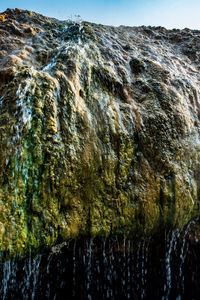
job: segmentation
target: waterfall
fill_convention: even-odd
[[[2,299],[16,299],[15,297],[22,299],[60,299],[64,294],[69,295],[70,300],[74,298],[85,299],[148,299],[150,294],[156,299],[186,299],[187,295],[191,293],[190,288],[190,283],[193,288],[192,295],[193,299],[198,299],[200,278],[199,249],[200,245],[194,230],[195,222],[191,222],[183,229],[176,229],[170,232],[164,237],[157,240],[149,238],[141,241],[125,239],[120,240],[112,238],[94,239],[91,238],[72,241],[54,247],[49,255],[44,253],[35,257],[31,255],[26,259],[19,259],[2,262],[1,267],[1,289],[0,291]],[[194,239],[190,239],[193,234]]]

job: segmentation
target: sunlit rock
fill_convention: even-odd
[[[48,18],[32,12],[8,9],[0,17],[0,170],[0,235],[1,249],[14,253],[46,247],[79,236],[146,236],[176,227],[181,227],[199,213],[199,193],[200,147],[199,128],[200,122],[199,85],[199,49],[200,32],[193,30],[167,30],[161,27],[111,27],[78,21],[62,21]]]

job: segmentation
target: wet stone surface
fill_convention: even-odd
[[[199,214],[200,126],[199,83],[199,62],[200,32],[195,30],[167,30],[161,27],[116,27],[100,25],[75,20],[61,21],[28,11],[8,9],[0,15],[0,225],[0,251],[9,251],[10,256],[49,248],[58,243],[85,236],[97,237],[122,236],[128,239],[143,238],[175,228],[181,228]]]

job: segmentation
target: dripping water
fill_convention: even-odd
[[[49,255],[45,253],[36,257],[30,256],[24,260],[6,261],[1,264],[1,286],[0,295],[2,299],[63,299],[63,295],[68,295],[69,299],[87,299],[91,300],[110,299],[148,299],[152,297],[156,299],[197,299],[200,291],[200,258],[199,254],[200,250],[200,246],[198,236],[193,233],[194,222],[190,222],[185,228],[180,230],[176,229],[159,239],[146,239],[139,241],[135,240],[112,238],[93,239],[91,238],[72,241],[54,247]],[[189,241],[192,233],[194,238],[192,243]],[[194,262],[195,268],[190,267]]]
[[[180,233],[178,229],[177,230],[173,230],[171,234],[169,233],[167,236],[167,245],[165,261],[166,275],[166,280],[164,284],[164,293],[167,295],[163,296],[163,300],[165,299],[167,300],[169,297],[171,291],[172,285],[172,259],[173,255],[176,250],[177,242],[180,235]]]

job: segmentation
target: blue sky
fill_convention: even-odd
[[[49,16],[55,17],[61,19],[67,19],[72,16],[76,15],[80,15],[83,20],[99,23],[119,26],[120,25],[141,26],[139,25],[163,26],[167,28],[183,28],[187,27],[193,29],[200,29],[200,0],[122,0],[77,0],[48,0],[29,0],[31,1],[19,0],[14,1],[8,0],[1,0],[0,5],[0,10],[1,12],[8,8],[14,8],[16,7],[31,10]]]

